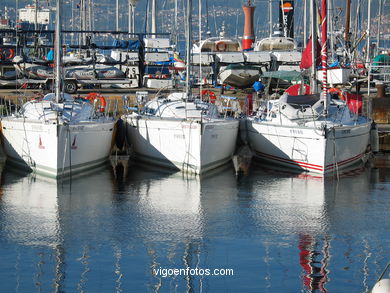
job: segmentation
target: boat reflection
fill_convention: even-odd
[[[350,281],[347,269],[339,269],[356,262],[356,255],[371,251],[378,241],[362,247],[359,236],[357,245],[352,227],[359,226],[359,233],[368,233],[379,220],[367,223],[365,215],[370,213],[371,217],[381,217],[370,210],[378,205],[369,204],[373,194],[372,182],[378,182],[387,175],[372,168],[358,168],[339,175],[339,178],[286,173],[268,166],[253,164],[246,176],[236,176],[234,168],[230,165],[201,176],[193,176],[161,170],[141,164],[129,162],[127,172],[113,172],[110,164],[87,175],[61,181],[47,180],[31,175],[20,175],[6,168],[1,175],[0,220],[0,238],[3,250],[1,257],[6,256],[13,266],[6,274],[19,276],[20,291],[28,291],[32,277],[39,291],[51,291],[53,286],[59,291],[145,292],[166,292],[174,289],[178,292],[215,292],[227,289],[234,291],[249,291],[254,287],[274,292],[283,292],[283,280],[294,280],[302,292],[331,292],[330,281],[340,277]],[[234,268],[239,273],[230,278],[208,278],[204,276],[163,276],[156,274],[156,270],[167,268],[213,268],[218,267]],[[334,235],[341,235],[341,239],[354,239],[355,243],[342,244]],[[367,276],[374,275],[367,264]],[[12,291],[15,286],[5,287],[5,292]]]
[[[351,223],[348,219],[356,215],[360,215],[366,211],[360,210],[365,206],[358,203],[368,200],[373,169],[363,166],[357,166],[348,169],[336,176],[321,176],[317,174],[303,173],[292,173],[272,165],[256,164],[248,178],[242,180],[252,183],[251,192],[254,204],[250,210],[253,221],[271,232],[286,235],[295,235],[299,252],[300,277],[302,281],[302,292],[328,292],[327,285],[329,281],[329,264],[332,253],[331,248],[332,236],[330,231],[340,230]],[[272,250],[273,243],[269,241],[263,241],[267,251]],[[340,208],[344,209],[344,213],[340,213]],[[255,178],[260,178],[256,182]]]
[[[115,176],[110,165],[91,172],[86,176],[79,175],[67,180],[59,181],[30,174],[19,174],[7,167],[3,172],[1,187],[5,192],[0,202],[2,236],[7,242],[17,246],[30,247],[46,257],[35,259],[37,271],[30,274],[40,276],[36,286],[41,290],[46,290],[48,278],[54,280],[54,286],[58,292],[70,287],[82,291],[93,284],[99,278],[91,267],[101,262],[113,264],[98,270],[116,273],[103,287],[109,291],[121,291],[133,281],[129,276],[133,273],[142,279],[135,288],[141,290],[147,287],[152,291],[164,291],[174,285],[180,292],[193,290],[201,287],[202,279],[189,276],[185,278],[164,278],[157,276],[153,270],[162,267],[195,268],[203,257],[203,241],[207,216],[202,205],[202,197],[206,192],[218,193],[218,186],[225,185],[225,195],[232,199],[237,193],[234,169],[228,166],[201,176],[191,176],[180,173],[163,173],[144,165],[130,163],[127,178]],[[138,261],[138,266],[129,266],[129,258]],[[69,279],[69,275],[73,276],[78,275],[77,281]],[[144,270],[145,263],[149,263],[148,269]],[[218,207],[218,202],[211,200],[215,206]],[[104,248],[104,252],[96,253]],[[52,277],[49,272],[55,272]]]

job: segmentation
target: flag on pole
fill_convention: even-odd
[[[300,69],[307,69],[311,67],[312,65],[312,39],[311,36],[306,47],[302,53],[302,56],[300,64]],[[317,39],[316,45],[317,43],[316,56],[316,66],[319,66],[321,62],[321,47]]]

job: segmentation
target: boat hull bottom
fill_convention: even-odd
[[[200,175],[208,172],[224,165],[227,165],[231,160],[231,156],[225,158],[221,160],[202,166],[201,167],[189,164],[173,161],[163,160],[159,158],[136,153],[131,157],[134,159],[141,162],[153,164],[153,165],[172,170],[173,171],[180,171],[189,174]]]
[[[27,172],[31,172],[47,177],[54,178],[67,177],[94,169],[104,165],[108,163],[108,157],[103,158],[90,162],[82,164],[72,166],[71,168],[67,167],[62,170],[62,168],[58,170],[39,165],[29,165],[24,161],[7,155],[6,163],[22,169]]]
[[[344,162],[339,162],[340,166],[338,168],[337,166],[330,168],[326,169],[323,165],[318,168],[326,171],[319,171],[306,165],[311,165],[310,163],[293,160],[285,158],[279,157],[264,153],[255,151],[255,158],[260,161],[270,163],[276,166],[286,167],[290,170],[293,170],[299,172],[307,172],[328,175],[333,174],[331,173],[337,174],[338,172],[343,170],[354,165],[358,165],[360,163],[365,163],[369,157],[370,153],[364,153],[359,155],[354,158],[350,158]]]

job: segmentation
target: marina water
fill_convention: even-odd
[[[367,166],[354,168],[336,178],[325,178],[276,170],[257,162],[253,163],[248,174],[236,176],[233,166],[229,165],[200,177],[187,176],[180,173],[171,173],[139,164],[130,163],[127,176],[107,165],[84,176],[73,176],[72,180],[55,181],[28,174],[21,174],[7,165],[2,164],[0,192],[0,280],[2,292],[369,292],[389,260],[390,234],[389,212],[390,208],[390,166],[388,157],[382,156]],[[224,275],[205,275],[206,269],[214,274],[216,268]]]

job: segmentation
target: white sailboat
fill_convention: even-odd
[[[111,118],[106,117],[103,112],[95,110],[96,99],[92,102],[82,99],[73,99],[70,95],[60,92],[61,79],[60,74],[60,65],[61,61],[60,50],[60,0],[57,0],[56,33],[55,37],[56,61],[56,91],[47,95],[41,99],[32,100],[25,103],[17,113],[3,118],[1,122],[3,146],[8,160],[36,172],[52,177],[59,177],[83,170],[102,163],[107,160],[109,155],[115,121]],[[100,101],[105,104],[101,96]]]
[[[173,93],[166,97],[158,97],[146,103],[142,112],[125,115],[124,119],[127,123],[127,131],[128,139],[132,144],[136,158],[156,164],[190,173],[200,174],[225,163],[230,160],[234,152],[238,130],[239,121],[235,119],[220,118],[216,106],[211,103],[192,98],[188,74],[186,84],[186,93]],[[187,5],[187,51],[187,72],[190,72],[190,20],[192,1],[188,0]]]
[[[371,121],[367,118],[353,113],[344,101],[337,99],[331,98],[327,92],[327,79],[326,73],[327,61],[326,38],[326,21],[323,21],[322,30],[322,62],[324,75],[323,92],[319,94],[296,96],[290,96],[286,93],[278,100],[269,100],[261,106],[256,116],[248,119],[248,140],[256,155],[260,158],[285,166],[323,174],[338,170],[361,160],[364,156],[369,146],[370,140]],[[324,14],[322,19],[326,20],[326,0],[323,0],[322,9]]]

